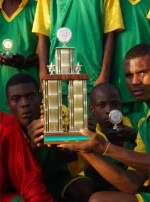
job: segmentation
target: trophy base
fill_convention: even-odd
[[[10,59],[13,58],[13,54],[8,54],[0,53],[0,56],[5,59],[9,59],[8,58]]]
[[[44,144],[60,144],[64,143],[62,144],[77,143],[81,143],[85,142],[89,140],[89,137],[83,135],[79,132],[74,131],[72,132],[48,132],[44,133]]]

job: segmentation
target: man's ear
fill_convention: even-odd
[[[89,106],[91,114],[94,114],[94,109],[93,105],[91,105]]]

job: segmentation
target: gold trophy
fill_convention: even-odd
[[[44,144],[54,144],[74,142],[81,142],[89,140],[89,138],[82,135],[79,131],[80,129],[87,128],[87,93],[86,80],[88,80],[88,74],[80,74],[81,68],[81,64],[74,65],[74,47],[67,47],[66,44],[71,38],[72,34],[70,29],[64,27],[57,30],[57,37],[59,41],[63,43],[63,47],[55,47],[55,60],[56,66],[51,63],[47,66],[50,73],[44,77],[44,93],[43,91],[44,113],[45,126],[44,133]],[[68,113],[69,115],[68,126],[64,127],[65,123],[64,118],[65,117],[62,111],[62,82],[66,82],[68,87]]]
[[[14,56],[8,52],[13,48],[13,41],[10,39],[5,39],[2,44],[3,47],[6,51],[6,53],[1,53],[1,57],[2,56],[5,58],[11,58]]]

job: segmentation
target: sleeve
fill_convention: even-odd
[[[8,167],[9,177],[11,181],[14,186],[18,191],[18,192],[22,194],[25,201],[32,202],[52,202],[53,200],[52,196],[47,194],[46,188],[43,182],[42,173],[40,168],[37,162],[31,152],[26,142],[25,141],[23,134],[16,120],[12,119],[10,124],[9,125],[10,130],[9,131],[9,135],[7,138],[7,154],[8,152],[7,163]],[[11,124],[11,129],[10,127]]]
[[[122,16],[120,5],[120,4],[119,0],[104,0],[104,33],[106,33],[114,31],[120,31],[124,30],[124,26]]]
[[[42,34],[48,36],[49,36],[50,32],[50,0],[38,0],[37,3],[36,11],[33,25],[32,32],[36,33],[37,34]]]

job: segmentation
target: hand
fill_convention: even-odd
[[[44,133],[43,135],[44,131],[44,122],[40,119],[36,120],[34,120],[29,124],[27,128],[28,130],[28,135],[29,135],[31,140],[36,146],[40,147],[44,145],[44,140],[43,142],[44,138]]]
[[[90,153],[102,153],[104,152],[106,148],[108,143],[102,136],[92,132],[87,129],[83,129],[79,131],[84,135],[89,137],[90,139],[90,140],[84,143],[76,144],[78,143],[74,144],[61,144],[57,146],[63,148],[70,150],[71,151],[76,151]]]
[[[23,55],[19,54],[14,54],[12,58],[6,57],[5,55],[1,55],[0,58],[0,63],[3,65],[5,65],[17,68],[23,68],[25,64],[26,60],[26,59]]]
[[[122,138],[122,140],[127,141],[135,141],[137,135],[133,128],[130,127],[125,125],[119,125],[117,126],[118,138],[120,133],[120,138]]]
[[[96,124],[93,118],[91,117],[92,116],[88,117],[88,129],[91,131],[95,132],[96,130]]]
[[[94,84],[94,86],[95,86],[101,83],[105,82],[109,82],[109,77],[105,76],[104,76],[101,74],[97,79]]]

